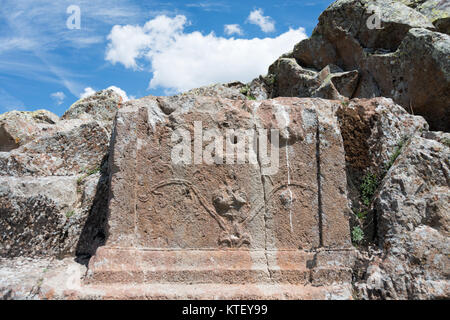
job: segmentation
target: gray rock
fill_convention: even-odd
[[[49,254],[56,255],[65,250],[65,243],[68,235],[64,232],[69,215],[74,214],[77,201],[77,184],[76,177],[17,178],[13,177],[0,178],[0,210],[1,214],[0,225],[2,240],[0,246],[0,256],[7,257],[15,256],[44,255]]]
[[[269,67],[269,74],[273,75],[275,80],[272,86],[271,91],[272,96],[299,97],[316,97],[328,99],[333,99],[337,100],[347,98],[351,98],[356,88],[358,81],[358,71],[355,70],[346,72],[334,65],[328,65],[319,72],[313,69],[301,67],[294,58],[280,58]]]
[[[82,99],[74,103],[64,114],[61,118],[65,120],[72,119],[95,120],[102,121],[112,125],[117,109],[121,107],[122,102],[122,97],[112,90],[101,90],[91,96]]]
[[[44,110],[32,111],[34,112],[14,111],[8,112],[0,115],[0,152],[6,152],[17,148],[23,145],[45,133],[51,131],[55,128],[55,124],[59,122],[59,117],[51,112]]]
[[[450,34],[450,2],[443,0],[400,0],[405,4],[410,7],[418,11],[428,18],[440,32]]]
[[[400,150],[403,144],[417,133],[426,132],[428,129],[428,123],[420,116],[413,116],[409,114],[400,106],[394,103],[392,99],[386,98],[377,98],[373,99],[355,99],[351,100],[347,103],[343,103],[338,113],[340,124],[340,128],[344,141],[347,163],[349,172],[357,175],[370,171],[382,177],[388,166],[393,165],[390,162],[394,154]]]
[[[193,89],[181,94],[183,96],[200,96],[219,97],[228,99],[247,100],[246,93],[246,85],[240,82],[231,82],[224,84],[216,84]]]
[[[450,285],[448,279],[450,272],[449,256],[450,252],[449,229],[450,195],[449,170],[450,150],[448,145],[439,142],[435,139],[427,139],[416,135],[410,141],[383,181],[375,201],[378,224],[377,233],[380,247],[386,251],[369,264],[365,275],[355,286],[361,298],[404,299],[426,299],[447,298],[450,294]],[[442,139],[449,139],[438,133],[432,133]]]
[[[426,118],[432,129],[442,129],[447,130],[450,122],[450,107],[448,103],[450,99],[450,59],[450,36],[444,34],[423,29],[410,29],[406,35],[397,51],[393,53],[368,55],[361,65],[373,78],[380,89],[381,95],[391,97],[411,113],[422,115]]]
[[[112,126],[112,120],[118,107],[119,98],[113,91],[103,91],[92,97],[84,99],[65,114],[64,121],[47,111],[29,112],[13,112],[3,115],[1,119],[4,128],[14,136],[15,132],[25,132],[19,144],[7,152],[0,152],[0,226],[2,240],[0,246],[0,256],[9,257],[61,256],[76,253],[82,256],[92,255],[105,238],[105,211],[108,192],[107,155]],[[87,228],[86,221],[90,224]]]
[[[334,30],[337,29],[343,30],[359,42],[362,47],[367,48],[380,48],[395,51],[410,28],[428,28],[435,31],[433,24],[422,14],[398,1],[386,0],[338,0],[329,6],[319,17],[319,23],[314,32],[321,34],[330,39]],[[374,24],[375,28],[369,27],[372,19],[379,18],[380,28]]]
[[[352,228],[359,227],[364,233],[364,244],[374,240],[377,223],[376,217],[370,206],[373,198],[372,192],[361,192],[366,180],[371,180],[371,189],[376,189],[378,183],[384,176],[396,159],[407,141],[416,134],[428,130],[428,125],[422,117],[410,115],[401,107],[388,98],[376,98],[372,99],[354,99],[342,104],[338,112],[340,130],[344,143],[346,162],[348,190],[348,196],[354,214],[350,215]]]
[[[276,80],[268,96],[274,97],[281,96],[318,97],[337,99],[344,97],[369,98],[380,96],[389,97],[405,108],[408,112],[424,116],[433,130],[449,130],[450,116],[450,89],[450,36],[437,31],[430,16],[437,12],[431,9],[433,1],[405,1],[379,0],[375,1],[363,0],[337,0],[319,16],[319,22],[311,37],[297,44],[292,52],[277,60],[269,69],[268,76]],[[328,65],[335,65],[341,68],[343,72],[353,72],[346,76],[350,78],[345,91],[336,87],[336,82],[315,84],[313,73],[322,70]],[[355,81],[354,74],[358,72],[357,87],[353,88]],[[378,19],[376,27],[370,24],[371,19]],[[449,8],[443,7],[445,12],[437,15],[445,16]]]
[[[61,129],[52,134],[43,136],[21,147],[10,152],[0,152],[0,176],[29,176],[74,175],[98,168],[107,152],[110,135],[103,125],[104,124],[97,121],[85,122],[79,121],[68,121],[58,129]]]

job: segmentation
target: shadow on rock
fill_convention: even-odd
[[[101,174],[97,184],[95,197],[87,218],[82,230],[77,244],[75,253],[76,255],[75,261],[81,264],[87,265],[90,259],[95,253],[98,247],[105,244],[107,237],[107,230],[108,202],[110,177],[108,163],[108,155],[105,156],[102,162],[101,170]]]

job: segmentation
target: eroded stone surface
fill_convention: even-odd
[[[449,68],[448,7],[444,1],[338,0],[323,13],[312,37],[297,44],[293,51],[281,56],[269,69],[269,74],[246,84],[236,82],[207,86],[171,97],[148,97],[125,104],[113,91],[102,91],[73,105],[60,120],[49,112],[10,112],[0,117],[0,227],[2,234],[0,268],[0,297],[8,299],[241,299],[335,299],[356,297],[366,299],[430,299],[450,297],[448,268],[449,136],[443,132],[430,132],[424,119],[407,113],[424,115],[432,128],[448,129],[448,88]],[[170,153],[178,142],[171,137],[176,129],[186,129],[195,150],[195,121],[201,121],[201,128],[215,128],[231,146],[239,147],[237,137],[224,135],[227,129],[279,129],[278,171],[268,173],[269,165],[258,155],[254,163],[173,165]],[[349,221],[365,231],[364,242],[354,241],[359,250],[351,249]],[[362,177],[370,173],[377,177],[371,180],[373,192],[362,202]],[[380,29],[367,27],[374,22],[374,5],[380,9]],[[51,257],[73,254],[90,269],[70,259],[58,260]],[[312,97],[341,100],[282,98],[266,100],[277,96]],[[114,126],[112,154],[108,160],[107,145]],[[364,247],[374,240],[376,247]],[[120,108],[115,125],[111,122]]]
[[[122,102],[122,97],[113,90],[102,90],[92,95],[75,102],[64,114],[61,118],[65,120],[76,119],[81,119],[86,121],[95,120],[105,122],[112,125],[117,109],[121,107]]]
[[[7,152],[27,143],[45,133],[49,131],[53,131],[57,122],[59,122],[59,117],[51,112],[44,110],[40,110],[31,112],[13,111],[0,115],[0,152]]]
[[[384,179],[375,200],[375,206],[378,222],[377,234],[380,248],[384,248],[384,254],[376,255],[371,262],[367,261],[365,276],[355,285],[359,293],[363,298],[380,299],[428,299],[447,298],[450,294],[450,287],[448,279],[450,270],[448,261],[450,244],[448,227],[449,223],[449,155],[448,134],[440,133],[426,134],[429,139],[418,136],[412,138]],[[447,144],[438,142],[447,140]]]
[[[270,80],[269,92],[271,97],[283,96],[316,97],[339,99],[343,97],[358,98],[389,97],[402,106],[410,113],[424,116],[433,130],[449,130],[449,89],[450,69],[449,65],[450,41],[448,34],[437,31],[433,23],[447,29],[449,8],[440,2],[438,7],[434,1],[425,1],[421,2],[382,0],[373,1],[365,0],[337,0],[319,16],[319,23],[310,38],[304,40],[295,46],[293,52],[282,56],[269,69],[266,82]],[[336,80],[325,81],[318,87],[316,74],[330,65],[337,65],[347,75],[339,77],[345,86],[338,89]],[[370,23],[374,18],[379,24],[371,27]],[[435,20],[434,15],[441,17]]]
[[[7,153],[0,153],[0,176],[31,176],[74,175],[98,168],[106,154],[109,143],[109,139],[110,135],[101,122],[94,121],[88,122],[75,121],[64,125],[56,130],[51,134],[44,135],[37,139]]]
[[[117,116],[113,143],[111,167],[112,172],[108,239],[105,246],[100,248],[90,262],[90,281],[96,284],[107,282],[126,283],[134,281],[141,283],[173,282],[214,283],[253,283],[276,282],[303,285],[310,283],[311,263],[315,258],[308,250],[334,248],[343,255],[350,254],[344,249],[350,246],[346,192],[345,163],[342,140],[336,126],[338,103],[319,99],[282,98],[262,101],[232,100],[210,97],[175,98],[182,103],[174,104],[173,98],[148,97],[125,104]],[[245,160],[238,164],[234,148],[238,148],[243,140],[236,140],[230,129],[251,130],[276,129],[279,141],[278,169],[273,172],[257,151],[261,144],[245,143],[244,148]],[[197,129],[214,130],[222,137],[223,164],[209,163],[194,158],[194,150],[199,147],[201,151],[213,141],[207,140],[197,146],[194,135]],[[173,132],[180,133],[180,128],[189,133],[190,163],[173,164],[172,151],[179,143],[180,137],[173,139]],[[343,282],[348,281],[350,272],[349,264],[344,268],[332,279]],[[331,269],[325,269],[314,278],[326,279]],[[249,161],[252,151],[257,157],[253,163]],[[213,151],[217,157],[221,154],[218,148]],[[234,156],[234,164],[228,160]]]
[[[91,118],[73,118],[63,121],[49,112],[37,111],[35,112],[12,112],[2,115],[2,128],[7,128],[8,132],[14,135],[12,128],[26,136],[10,152],[0,152],[0,226],[1,234],[0,257],[26,257],[61,256],[75,253],[88,257],[95,252],[96,247],[104,242],[105,236],[104,226],[106,217],[108,186],[107,157],[112,121],[107,119],[95,120]],[[91,115],[102,114],[104,98],[101,94],[92,96],[89,100],[91,105]],[[1,148],[6,151],[8,145],[0,141]],[[111,109],[113,116],[116,110]]]

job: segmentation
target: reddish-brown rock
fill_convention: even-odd
[[[328,267],[322,261],[320,269],[315,268],[318,253],[333,250],[340,256],[351,257],[349,234],[344,152],[335,114],[339,106],[338,102],[314,99],[282,98],[260,101],[231,100],[212,97],[195,97],[182,104],[156,97],[148,97],[128,103],[118,112],[112,146],[109,229],[106,245],[99,248],[90,262],[88,283],[95,285],[107,283],[146,283],[277,284],[288,283],[299,286],[310,285],[313,273],[314,282],[329,284],[333,282],[349,283],[351,272],[348,263]],[[223,164],[217,163],[208,164],[196,158],[193,150],[203,150],[204,161],[209,140],[197,145],[195,135],[200,130],[215,129],[223,139]],[[252,130],[262,135],[265,128],[272,136],[264,138],[270,146],[266,156],[279,151],[267,164],[258,148],[262,148],[261,142],[252,145],[250,136],[243,140],[229,129]],[[174,139],[174,132],[180,134],[180,128],[191,134],[187,141],[191,148],[190,163],[174,164],[172,156],[174,148],[180,143],[180,136]],[[231,165],[229,160],[232,155],[239,162],[239,154],[229,147],[238,147],[245,141],[245,160]],[[279,149],[274,147],[270,140],[276,133],[279,140]],[[213,151],[215,158],[220,156],[219,147]],[[160,103],[170,112],[164,113],[160,108]]]

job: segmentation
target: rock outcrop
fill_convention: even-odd
[[[352,252],[348,224],[349,209],[345,195],[345,163],[342,140],[337,129],[337,102],[315,99],[281,98],[262,101],[232,100],[213,97],[191,96],[191,105],[179,104],[173,111],[163,100],[173,101],[173,98],[149,97],[126,103],[117,116],[110,164],[112,172],[108,240],[90,261],[88,283],[94,288],[100,286],[108,291],[128,283],[152,284],[165,283],[176,285],[181,282],[195,285],[176,292],[181,296],[188,296],[196,285],[224,286],[243,285],[265,295],[257,290],[259,285],[278,286],[276,297],[287,295],[282,286],[290,284],[295,289],[291,297],[303,297],[299,288],[313,284],[331,292],[335,290],[334,285],[349,285],[351,280],[350,264]],[[279,147],[271,140],[271,153],[276,153],[276,163],[264,164],[257,148],[268,136],[259,135],[263,130],[281,130],[278,137]],[[188,150],[180,163],[174,163],[174,154],[180,138],[186,138]],[[205,149],[211,142],[205,132],[217,132],[214,150]],[[209,140],[191,147],[191,136],[197,138]],[[346,263],[339,264],[326,250],[331,250]],[[236,130],[250,130],[249,136],[239,136]],[[206,156],[215,160],[208,164]],[[236,148],[244,150],[244,154],[237,152]],[[279,133],[272,131],[272,138]],[[200,160],[196,148],[200,148]],[[162,111],[172,110],[169,115]]]
[[[337,98],[340,96],[352,98],[368,98],[380,96],[389,97],[405,108],[408,112],[424,116],[433,130],[449,130],[450,116],[450,64],[450,36],[441,31],[448,22],[449,6],[442,3],[435,9],[431,9],[437,1],[420,1],[368,0],[337,0],[319,16],[319,23],[313,32],[312,36],[296,45],[292,52],[284,55],[270,67],[265,82],[269,87],[269,97],[285,96]],[[328,78],[324,79],[317,75],[324,73],[324,68],[329,70]],[[433,23],[443,26],[438,31]],[[338,80],[341,86],[337,85]]]
[[[14,112],[5,114],[2,118],[2,126],[9,135],[19,137],[21,145],[7,152],[0,152],[0,227],[1,233],[0,256],[6,257],[27,256],[63,256],[67,254],[73,254],[77,251],[88,255],[94,253],[96,248],[86,248],[85,242],[80,241],[80,236],[105,237],[100,229],[95,231],[101,235],[88,233],[89,226],[83,227],[87,220],[97,216],[106,216],[101,207],[101,201],[107,202],[107,158],[113,118],[119,106],[120,97],[111,91],[102,91],[77,103],[60,119],[55,115],[45,111],[29,112]],[[75,113],[80,115],[80,119],[74,117]],[[117,101],[114,107],[111,101]],[[80,105],[85,107],[83,113]],[[84,117],[85,112],[91,116]]]
[[[100,91],[95,94],[82,99],[73,104],[63,115],[61,119],[65,120],[76,119],[80,119],[85,121],[90,120],[95,120],[103,122],[106,124],[112,125],[117,110],[122,105],[122,97],[113,90],[104,90]]]
[[[450,291],[449,277],[450,273],[450,263],[449,259],[450,191],[449,169],[450,163],[450,135],[442,133],[427,133],[422,136],[415,136],[408,141],[400,155],[382,182],[373,204],[377,219],[377,243],[384,250],[369,261],[363,258],[367,268],[361,280],[355,286],[361,297],[373,299],[447,299]]]
[[[439,32],[450,34],[450,5],[447,1],[437,0],[402,0],[400,1],[409,7],[414,9],[422,14],[428,18],[433,24]]]
[[[27,112],[13,111],[0,115],[0,152],[7,152],[17,148],[29,142],[44,133],[52,129],[59,120],[58,116],[46,110],[40,110],[32,112]]]

